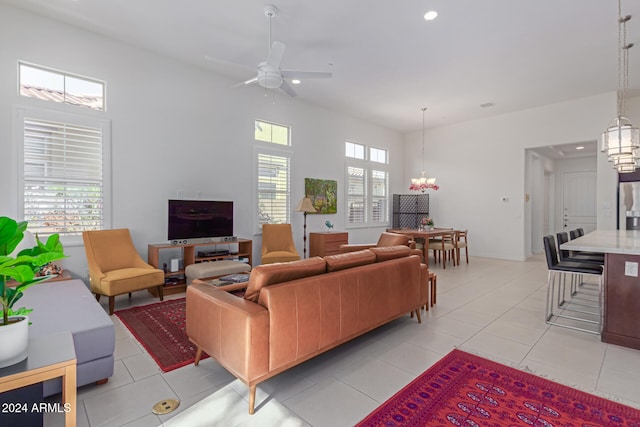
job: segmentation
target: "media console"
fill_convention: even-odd
[[[185,276],[185,268],[189,265],[199,262],[238,258],[248,258],[248,265],[253,265],[252,260],[252,240],[240,238],[230,241],[221,241],[217,242],[187,243],[176,244],[172,242],[148,245],[148,263],[156,268],[163,269],[160,259],[160,250],[182,248],[183,268],[177,271],[172,272],[166,271],[164,276],[168,279],[179,276]],[[186,288],[186,284],[181,283],[177,284],[165,284],[163,291],[165,295],[173,294],[183,292]],[[227,246],[231,244],[237,245],[237,253],[228,249],[223,249],[219,246]],[[155,287],[148,290],[152,295],[157,296],[157,291]]]

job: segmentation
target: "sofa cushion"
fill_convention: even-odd
[[[386,247],[399,245],[403,245],[407,246],[409,244],[410,238],[408,235],[403,235],[403,234],[383,232],[380,236],[376,246],[379,247]]]
[[[325,273],[326,269],[326,265],[325,260],[320,257],[315,257],[291,262],[259,265],[252,270],[248,286],[244,298],[251,301],[257,302],[261,288],[266,286],[311,276]]]
[[[400,245],[395,246],[379,247],[373,248],[369,250],[374,253],[376,257],[376,262],[380,262],[398,258],[406,257],[412,254],[411,250],[408,246]]]
[[[371,250],[362,250],[360,251],[348,252],[348,253],[325,256],[326,268],[327,272],[339,271],[345,269],[363,265],[371,264],[376,261],[376,256]]]

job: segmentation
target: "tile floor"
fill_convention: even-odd
[[[523,262],[473,258],[470,264],[444,270],[438,266],[432,267],[438,275],[438,304],[424,316],[422,325],[406,316],[269,380],[258,387],[257,410],[253,417],[247,414],[247,388],[210,358],[202,361],[199,367],[191,365],[163,374],[145,351],[114,316],[117,336],[115,374],[106,385],[82,387],[78,394],[78,426],[186,426],[349,426],[353,425],[455,347],[513,366],[529,370],[559,382],[640,408],[640,352],[600,342],[599,336],[546,325],[544,315],[547,270],[542,257]],[[181,399],[181,406],[173,413],[159,417],[150,412],[154,402],[171,397]],[[117,309],[156,301],[144,292],[137,292],[129,303],[126,297],[117,299]],[[63,425],[62,416],[46,417],[45,426]]]

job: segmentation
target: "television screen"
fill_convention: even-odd
[[[168,207],[168,239],[190,239],[233,236],[233,201],[182,200],[169,200]]]

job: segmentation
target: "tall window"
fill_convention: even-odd
[[[21,150],[21,200],[19,204],[21,215],[29,224],[29,231],[43,235],[60,232],[61,236],[77,235],[86,230],[98,230],[104,228],[108,214],[107,207],[109,156],[108,144],[110,138],[108,121],[40,110],[18,109],[18,125]]]
[[[388,154],[386,150],[371,147],[367,150],[365,145],[346,141],[345,147],[346,165],[347,199],[347,213],[346,224],[353,226],[386,225],[389,220],[389,189]]]
[[[258,120],[255,120],[255,129],[256,151],[255,149],[257,185],[256,197],[257,201],[257,223],[259,230],[264,223],[290,223],[291,201],[291,187],[290,183],[291,169],[291,150],[290,127]]]
[[[36,98],[47,101],[75,105],[101,111],[105,111],[105,83],[101,81],[43,67],[19,62],[19,93],[23,96]]]

